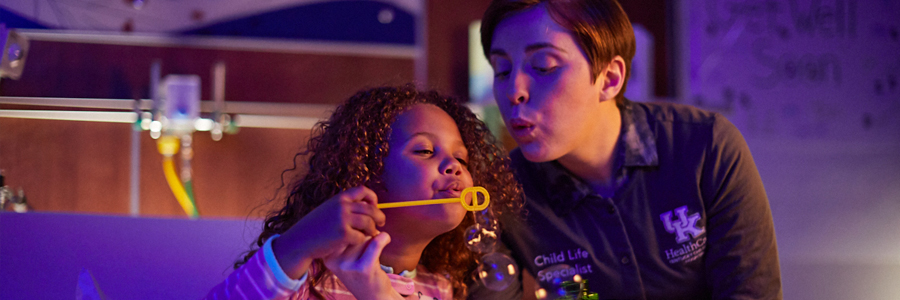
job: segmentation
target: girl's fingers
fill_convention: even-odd
[[[374,205],[362,202],[355,202],[351,204],[350,211],[353,213],[367,216],[373,220],[377,226],[383,226],[385,221],[385,216],[383,212]]]
[[[391,239],[388,233],[382,232],[377,235],[370,241],[368,243],[365,250],[359,258],[360,264],[364,266],[368,265],[375,266],[380,263],[379,259],[382,252],[385,246],[389,243]]]
[[[353,262],[357,261],[364,250],[368,244],[370,244],[373,238],[371,236],[367,236],[365,241],[361,243],[356,244],[350,246],[344,251],[342,259],[347,262]],[[356,265],[358,264],[353,264]]]
[[[384,214],[377,207],[378,201],[376,193],[370,189],[364,186],[358,186],[347,191],[353,191],[349,194],[356,203],[366,204],[369,206],[363,206],[359,212],[367,215],[373,218],[376,223],[380,226],[384,226]]]
[[[349,211],[356,214],[360,214],[368,216],[373,219],[373,220],[377,226],[384,226],[384,214],[377,207],[378,202],[376,193],[370,189],[364,186],[359,186],[357,187],[351,188],[341,193],[343,198],[349,206]]]
[[[350,246],[365,244],[367,237],[372,237],[379,233],[377,226],[384,224],[384,214],[377,207],[377,196],[372,190],[363,186],[358,186],[344,191],[332,198],[332,207],[338,210],[330,210],[332,214],[336,213],[339,215],[325,215],[321,222],[337,222],[332,224],[343,227],[338,228],[330,227],[336,230],[328,234],[332,242],[329,253],[337,253],[346,251]]]
[[[359,231],[355,230],[350,230],[352,231],[348,233],[348,239],[347,241],[349,245],[348,247],[354,245],[364,244],[367,240],[371,238],[372,234],[367,234],[364,232]]]
[[[345,237],[344,241],[334,247],[328,256],[339,256],[353,248],[360,245],[364,245],[372,237],[356,230],[350,230]]]
[[[376,235],[380,232],[376,227],[375,221],[370,217],[366,215],[360,214],[351,214],[348,221],[350,227],[354,229],[354,231],[360,232],[366,236],[372,236]]]
[[[375,192],[368,188],[364,186],[358,186],[349,189],[343,192],[348,198],[354,202],[364,202],[373,205],[377,206],[377,196]]]
[[[344,247],[325,257],[326,265],[331,269],[337,268],[341,270],[357,270],[359,265],[356,262],[360,255],[363,249],[365,249],[367,244],[372,240],[372,236],[366,236],[361,242],[348,244]]]
[[[364,242],[348,246],[340,251],[332,254],[325,258],[326,262],[332,267],[336,267],[342,270],[347,270],[360,271],[377,268],[380,262],[379,258],[384,248],[390,241],[390,237],[387,233],[383,232],[373,237],[367,237]]]

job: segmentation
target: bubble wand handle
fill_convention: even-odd
[[[464,189],[459,198],[432,199],[428,200],[421,200],[400,202],[384,203],[379,203],[377,207],[380,209],[389,208],[415,206],[437,204],[442,204],[460,202],[463,206],[463,207],[470,211],[478,211],[486,209],[490,201],[490,197],[488,191],[482,187],[470,187]],[[472,195],[473,203],[469,204],[465,202],[466,196],[471,193]],[[477,194],[481,194],[484,196],[484,200],[479,204]]]

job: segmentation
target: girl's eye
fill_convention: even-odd
[[[495,73],[494,77],[497,79],[504,79],[509,76],[509,71],[504,71],[506,72],[499,72]]]
[[[461,163],[459,164],[463,164],[462,165],[467,167],[468,166],[468,162],[465,159],[461,158],[457,158],[457,161]]]
[[[415,150],[414,153],[418,154],[427,155],[431,155],[434,153],[433,150],[429,149],[421,149],[419,150]]]

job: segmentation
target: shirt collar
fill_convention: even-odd
[[[578,206],[587,196],[592,194],[591,188],[577,177],[566,169],[557,161],[540,163],[540,174],[543,174],[550,184],[548,185],[547,194],[556,214],[563,216],[567,215],[569,211]]]
[[[622,165],[616,167],[659,166],[657,148],[655,143],[656,137],[651,129],[647,119],[647,114],[642,111],[636,112],[636,104],[625,98],[623,105],[619,107],[622,121],[622,127],[617,148],[620,152]]]
[[[412,279],[416,277],[417,272],[416,268],[412,270],[405,270],[403,271],[399,274],[398,275],[403,277]],[[382,270],[386,272],[388,274],[394,274],[394,269],[391,267],[383,265],[380,265]]]
[[[656,138],[650,127],[644,112],[635,112],[635,104],[625,98],[623,105],[619,106],[622,122],[622,126],[616,148],[615,165],[615,180],[618,190],[627,180],[627,168],[632,167],[657,166],[659,164],[656,143]],[[557,161],[552,161],[537,164],[539,174],[542,174],[549,184],[547,191],[554,209],[558,215],[566,215],[575,208],[589,196],[594,194],[592,189],[578,177],[572,174]]]
[[[393,268],[385,265],[381,265],[382,270],[383,270],[389,275],[387,275],[391,282],[392,288],[405,298],[406,297],[415,294],[415,283],[413,278],[415,278],[417,273],[417,269],[413,269],[412,271],[403,270],[399,275],[393,273]]]

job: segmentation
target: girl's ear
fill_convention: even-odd
[[[599,75],[595,84],[602,84],[601,89],[600,100],[603,101],[609,99],[615,99],[621,90],[627,77],[627,72],[624,60],[622,57],[617,55],[609,62]]]

